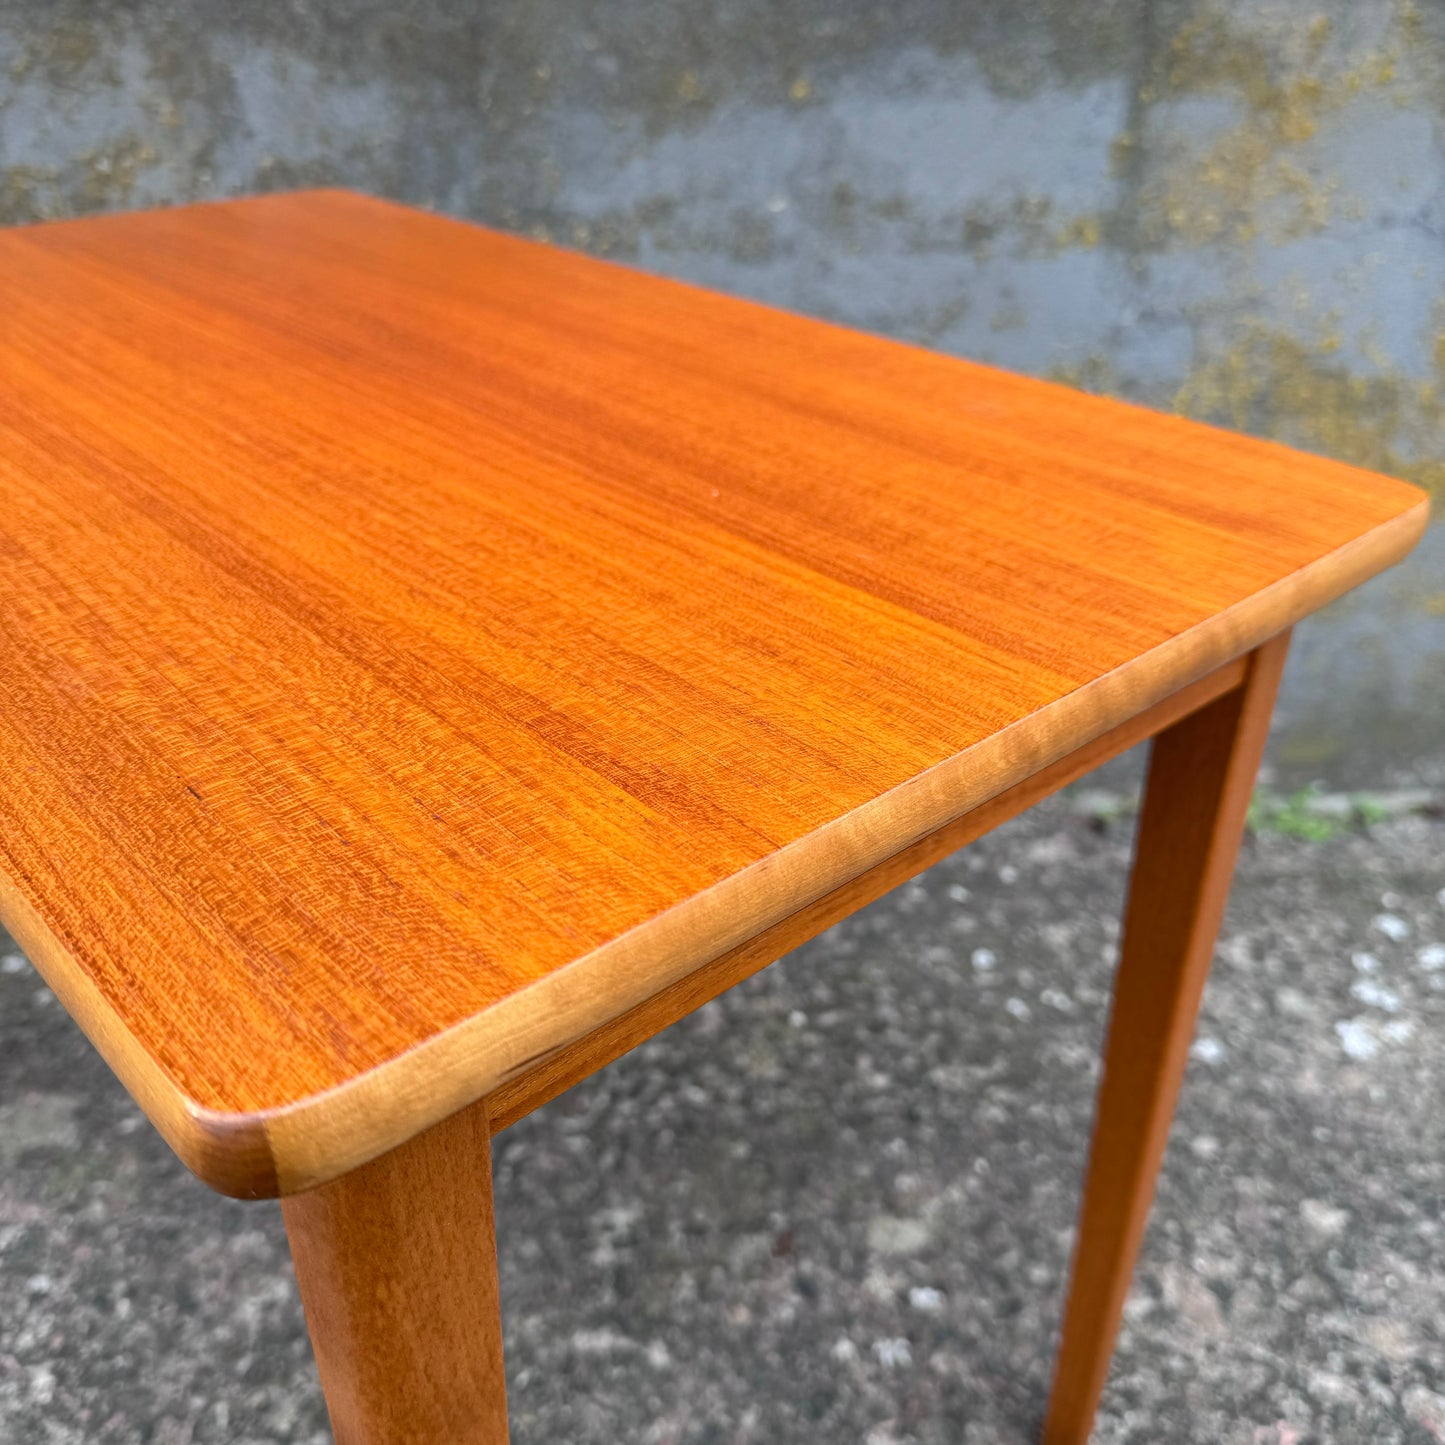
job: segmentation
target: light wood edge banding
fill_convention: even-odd
[[[247,1113],[222,1113],[192,1102],[139,1043],[11,881],[0,881],[0,919],[186,1166],[214,1189],[240,1198],[300,1193],[346,1173],[475,1102],[822,898],[1257,646],[1401,559],[1419,539],[1428,521],[1428,502],[1419,505],[810,834],[621,935],[497,1004],[337,1087],[280,1107]]]
[[[0,920],[141,1108],[189,1170],[219,1192],[241,1198],[274,1197],[281,1192],[263,1116],[211,1111],[191,1101],[160,1065],[136,1040],[87,974],[78,965],[27,900],[7,877],[0,873]]]
[[[1051,765],[845,883],[736,948],[728,951],[589,1035],[546,1056],[506,1080],[487,1096],[486,1107],[494,1134],[752,974],[954,852],[1131,747],[1154,736],[1182,718],[1242,685],[1249,672],[1248,656],[1225,665]]]

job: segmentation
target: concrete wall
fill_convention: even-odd
[[[1445,487],[1445,5],[1436,0],[1232,3],[1228,0],[898,0],[887,6],[856,0],[616,0],[612,3],[270,0],[265,3],[0,0],[0,222],[10,223],[324,182],[345,184],[477,219],[974,358],[1109,391]],[[1347,786],[1445,781],[1445,529],[1436,526],[1414,560],[1301,631],[1271,755],[1281,785],[1319,776]]]

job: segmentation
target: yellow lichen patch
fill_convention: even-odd
[[[10,68],[12,76],[17,79],[25,78],[39,69],[53,85],[62,86],[74,84],[86,70],[94,64],[101,54],[101,45],[94,25],[80,22],[62,22],[49,30],[37,34],[16,57]]]
[[[1278,242],[1323,230],[1330,220],[1337,181],[1317,181],[1307,170],[1281,156],[1282,137],[1247,121],[1222,133],[1208,148],[1179,155],[1163,171],[1140,188],[1140,238],[1152,246],[1174,242],[1196,247],[1223,242],[1246,243],[1261,235]]]
[[[1398,0],[1395,11],[1395,24],[1405,45],[1412,50],[1416,50],[1426,43],[1422,12],[1415,0]]]
[[[811,82],[805,77],[799,76],[792,81],[788,91],[790,99],[795,103],[801,104],[809,100],[813,94],[813,88]]]
[[[1246,330],[1232,346],[1194,366],[1174,397],[1175,409],[1189,416],[1264,435],[1364,467],[1405,478],[1445,495],[1445,366],[1434,381],[1422,381],[1387,370],[1366,374],[1355,373],[1332,358],[1335,347],[1308,344],[1292,334],[1256,325]]]
[[[46,198],[46,192],[52,188],[59,175],[54,169],[21,165],[7,168],[0,172],[0,216],[9,224],[31,222],[49,218],[53,208]]]
[[[1345,73],[1342,79],[1346,89],[1353,93],[1369,89],[1390,86],[1398,77],[1398,62],[1395,53],[1381,52],[1366,56],[1354,67]]]
[[[1237,94],[1252,110],[1269,110],[1277,105],[1275,66],[1266,36],[1241,30],[1231,16],[1211,5],[1204,5],[1178,30],[1169,45],[1163,73],[1150,99],[1191,94]]]
[[[1282,141],[1299,144],[1313,137],[1318,129],[1321,110],[1326,100],[1325,87],[1317,75],[1302,75],[1293,78],[1280,88],[1277,128]]]
[[[1140,152],[1140,137],[1133,131],[1123,131],[1114,138],[1109,147],[1110,172],[1117,178],[1126,175],[1136,162]]]
[[[1317,159],[1307,149],[1326,119],[1374,94],[1403,98],[1402,59],[1408,52],[1408,10],[1397,10],[1380,49],[1371,53],[1334,53],[1332,23],[1325,15],[1306,20],[1261,10],[1249,28],[1211,3],[1201,4],[1176,34],[1142,97],[1150,104],[1207,96],[1233,101],[1240,110],[1239,119],[1200,141],[1180,135],[1162,164],[1144,178],[1137,199],[1140,238],[1149,245],[1241,243],[1260,237],[1280,243],[1323,230],[1336,213],[1338,181],[1318,173]],[[1113,158],[1117,171],[1127,165],[1137,143],[1128,135],[1115,142]]]
[[[988,260],[996,243],[1006,239],[1011,254],[1033,257],[1053,257],[1070,248],[1094,249],[1102,242],[1105,219],[1096,213],[1080,213],[1058,220],[1052,198],[1046,195],[1019,195],[1000,203],[973,202],[963,214],[960,240],[965,250],[978,261]]]
[[[1056,231],[1055,242],[1059,249],[1074,247],[1090,249],[1098,246],[1101,238],[1101,221],[1096,215],[1080,215],[1072,218]]]
[[[139,173],[143,168],[155,163],[157,156],[154,148],[132,136],[106,148],[91,152],[80,158],[85,170],[85,180],[82,189],[83,203],[89,208],[99,208],[113,204],[122,204],[130,199]]]

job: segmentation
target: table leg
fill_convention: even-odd
[[[450,1445],[504,1445],[508,1438],[492,1195],[490,1131],[484,1105],[474,1105],[377,1160],[311,1192],[285,1198],[282,1205],[300,1290],[337,1445],[398,1445],[402,1442],[446,1442]]]
[[[1070,1289],[1053,1389],[1043,1432],[1044,1445],[1080,1445],[1087,1440],[1103,1388],[1168,1132],[1288,643],[1287,632],[1256,649],[1243,685],[1162,731],[1154,740],[1137,844]]]

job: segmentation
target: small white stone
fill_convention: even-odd
[[[1366,974],[1376,974],[1380,968],[1380,962],[1376,956],[1368,952],[1358,951],[1351,954],[1352,965],[1360,972]]]
[[[1356,1326],[1358,1337],[1371,1349],[1396,1364],[1406,1364],[1414,1354],[1414,1337],[1410,1325],[1405,1319],[1375,1316],[1361,1319]]]
[[[1275,1005],[1280,1013],[1293,1017],[1307,1017],[1311,1011],[1310,1000],[1301,990],[1288,986],[1279,989],[1275,995]]]
[[[1220,1151],[1220,1142],[1216,1137],[1209,1135],[1200,1135],[1191,1140],[1190,1148],[1194,1156],[1202,1160],[1210,1160],[1216,1158]]]
[[[24,956],[17,952],[12,952],[0,957],[0,971],[11,976],[25,972],[29,966]]]
[[[1021,1021],[1027,1021],[1031,1016],[1031,1011],[1026,1003],[1021,998],[1011,997],[1005,1002],[1005,1008],[1012,1016]]]
[[[37,1273],[29,1278],[26,1283],[27,1293],[33,1296],[39,1296],[48,1295],[52,1289],[52,1279],[44,1273]]]
[[[1367,1006],[1379,1008],[1388,1013],[1397,1013],[1402,1005],[1400,995],[1371,978],[1361,978],[1352,985],[1350,992],[1353,997]]]
[[[1047,988],[1040,995],[1040,1001],[1046,1005],[1061,1012],[1068,1013],[1074,1010],[1074,1000],[1066,993],[1056,988]]]
[[[1410,935],[1410,925],[1396,914],[1389,913],[1383,913],[1376,916],[1373,921],[1374,928],[1394,942],[1401,942]]]
[[[899,1257],[917,1253],[927,1246],[931,1237],[928,1225],[922,1220],[883,1215],[871,1220],[868,1229],[868,1245],[873,1254],[888,1257]]]
[[[1206,1036],[1196,1040],[1190,1050],[1190,1057],[1209,1065],[1216,1065],[1224,1061],[1227,1056],[1227,1050],[1220,1040]]]
[[[1428,972],[1434,972],[1445,968],[1445,943],[1432,943],[1421,948],[1417,954],[1417,960],[1420,968]]]
[[[900,1368],[909,1366],[912,1362],[911,1346],[905,1337],[894,1337],[875,1341],[872,1347],[873,1352],[880,1364],[887,1368]]]
[[[995,968],[997,961],[996,953],[987,948],[981,947],[973,950],[970,957],[971,964],[976,971],[985,972]]]
[[[1336,1022],[1334,1026],[1344,1052],[1349,1058],[1361,1062],[1373,1059],[1378,1053],[1379,1043],[1363,1017],[1349,1020]]]
[[[1020,875],[1016,866],[1005,864],[998,871],[999,880],[1006,885],[1011,885],[1015,883]]]
[[[1219,1299],[1200,1275],[1183,1265],[1172,1264],[1165,1266],[1162,1272],[1162,1292],[1165,1305],[1174,1310],[1195,1330],[1206,1335],[1221,1336],[1227,1331]]]
[[[947,890],[947,896],[952,902],[962,903],[968,900],[970,896],[969,890],[965,886],[956,883],[949,886]]]
[[[935,1288],[927,1286],[916,1286],[909,1289],[908,1296],[909,1303],[912,1308],[924,1313],[938,1313],[943,1309],[944,1295]]]
[[[894,1275],[879,1267],[874,1266],[868,1270],[863,1279],[863,1293],[880,1304],[886,1305],[890,1310],[896,1306],[897,1280]]]
[[[1326,1370],[1314,1369],[1309,1372],[1308,1380],[1310,1392],[1314,1397],[1328,1403],[1349,1407],[1358,1407],[1362,1402],[1359,1392],[1351,1381],[1342,1375]]]
[[[576,1330],[569,1339],[573,1354],[585,1356],[601,1356],[635,1349],[635,1341],[608,1327]]]
[[[1414,1021],[1408,1018],[1393,1020],[1384,1025],[1381,1031],[1382,1036],[1391,1043],[1402,1043],[1407,1041],[1414,1035],[1416,1028]]]
[[[1327,1202],[1313,1199],[1303,1199],[1299,1206],[1300,1217],[1307,1231],[1319,1241],[1334,1239],[1343,1233],[1349,1222],[1350,1216],[1348,1211],[1331,1205]]]
[[[808,1024],[808,1015],[802,1010],[794,1009],[789,1013],[788,1018],[789,1025],[795,1029],[802,1029]]]
[[[847,1364],[855,1363],[859,1358],[859,1350],[852,1340],[846,1337],[840,1337],[831,1348],[830,1353],[831,1358],[838,1363]]]
[[[1400,907],[1402,900],[1399,894],[1392,891],[1387,891],[1380,896],[1380,904],[1382,908],[1392,911]]]

